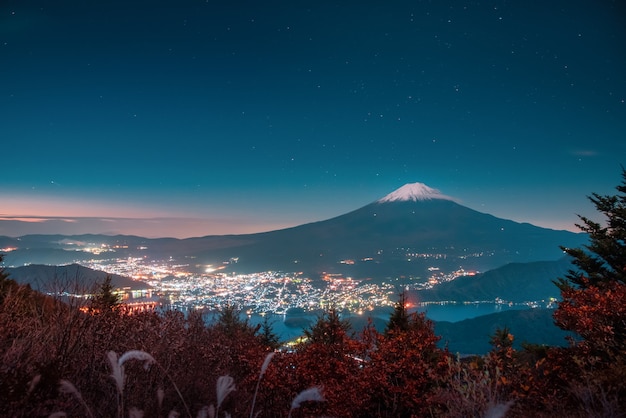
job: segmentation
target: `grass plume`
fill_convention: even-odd
[[[224,376],[220,376],[217,381],[216,388],[217,401],[216,412],[216,417],[220,407],[224,400],[229,394],[235,390],[234,380],[231,376],[228,375]]]
[[[275,352],[270,352],[266,356],[261,368],[258,380],[257,381],[256,387],[251,407],[250,418],[253,418],[255,403],[256,403],[256,399],[260,385],[261,380],[267,369],[272,359],[275,354]]]
[[[311,401],[320,402],[325,400],[323,396],[319,387],[312,387],[301,392],[293,399],[289,413],[289,417],[291,417],[292,411],[300,407],[303,402]]]
[[[93,413],[84,400],[81,394],[71,382],[67,380],[59,380],[59,392],[63,394],[69,394],[75,397],[81,404],[85,409],[89,417],[93,418]]]
[[[148,370],[151,364],[155,364],[156,360],[149,354],[144,351],[138,350],[131,350],[126,352],[119,358],[118,363],[121,368],[125,362],[129,360],[135,360],[144,362],[144,369]]]
[[[179,397],[189,417],[191,418],[191,413],[179,389],[167,371],[155,360],[153,356],[146,352],[141,350],[130,350],[126,352],[118,359],[116,353],[110,350],[107,355],[113,371],[111,375],[116,382],[119,395],[123,397],[124,379],[124,363],[131,360],[136,360],[144,363],[143,368],[147,371],[153,364],[160,368],[160,369],[171,382]],[[159,389],[157,392],[157,398],[160,406],[162,404],[164,395],[163,389]],[[124,405],[122,401],[120,405]]]

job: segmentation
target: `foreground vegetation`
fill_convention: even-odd
[[[52,299],[17,284],[0,271],[0,415],[9,417],[66,416],[125,417],[193,416],[276,417],[332,416],[341,417],[466,417],[500,416],[519,417],[626,417],[626,265],[626,170],[616,196],[591,195],[590,199],[607,219],[603,225],[582,217],[580,228],[590,236],[590,244],[582,249],[563,249],[573,257],[573,270],[557,282],[563,297],[554,316],[557,325],[580,336],[564,348],[525,345],[522,350],[514,350],[511,330],[499,329],[491,338],[492,349],[487,355],[461,359],[438,346],[432,323],[420,314],[407,312],[402,294],[383,333],[370,326],[362,330],[353,330],[331,309],[306,332],[307,338],[292,350],[277,352],[278,342],[270,327],[251,328],[231,306],[224,309],[216,322],[208,327],[201,313],[153,312],[127,314],[112,293],[110,283],[105,282],[87,307]]]

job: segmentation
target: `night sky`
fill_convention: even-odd
[[[621,1],[588,0],[522,1],[239,1],[143,0],[3,1],[0,5],[0,143],[2,159],[0,197],[0,236],[32,232],[99,232],[179,237],[264,231],[334,217],[373,202],[406,183],[421,182],[459,200],[465,206],[501,217],[552,228],[575,230],[576,213],[598,218],[586,197],[592,193],[610,194],[621,181],[621,165],[626,165],[626,8]],[[8,218],[51,221],[17,225]]]

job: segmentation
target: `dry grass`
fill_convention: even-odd
[[[123,406],[123,401],[125,377],[124,364],[132,360],[142,362],[145,369],[153,365],[159,365],[152,355],[140,350],[129,350],[119,358],[115,352],[109,350],[107,357],[112,370],[111,376],[114,380],[118,396],[118,413],[120,418],[127,412],[129,418],[143,418],[146,412],[136,407],[131,407],[126,410]],[[230,376],[225,375],[218,377],[216,385],[216,405],[202,406],[197,412],[196,418],[215,418],[220,416],[220,409],[228,395],[236,390],[235,380]],[[313,387],[300,392],[293,400],[287,417],[291,417],[292,411],[301,407],[304,402],[320,402],[324,401],[320,387]],[[87,404],[79,390],[68,380],[60,379],[58,391],[60,395],[70,395],[83,407],[87,416],[94,418],[92,410]],[[275,353],[270,353],[266,357],[259,374],[259,383]],[[58,411],[49,415],[49,418],[66,417],[67,413],[63,411]],[[170,410],[168,417],[176,417],[180,415],[176,410]],[[162,403],[163,396],[161,389],[157,402]],[[231,417],[230,412],[224,411],[223,417]],[[192,414],[187,407],[187,415],[191,418]],[[254,408],[252,408],[250,416],[254,416]]]

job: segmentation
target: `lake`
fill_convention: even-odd
[[[530,309],[525,305],[514,305],[498,304],[491,302],[465,304],[461,303],[431,304],[417,308],[421,312],[425,312],[428,319],[435,321],[443,321],[456,322],[484,315],[512,310]],[[283,315],[269,314],[269,322],[272,326],[273,332],[279,336],[281,340],[286,341],[293,339],[303,334],[303,329],[306,329],[317,320],[318,316],[312,313],[304,313],[293,316],[289,315]],[[368,317],[372,318],[379,329],[381,325],[388,321],[392,308],[377,308],[379,309],[362,315],[353,314],[341,316],[345,318],[349,318],[355,323],[359,324],[357,330],[366,323]],[[263,316],[256,314],[248,316],[248,320],[251,325],[262,324],[264,320]]]

